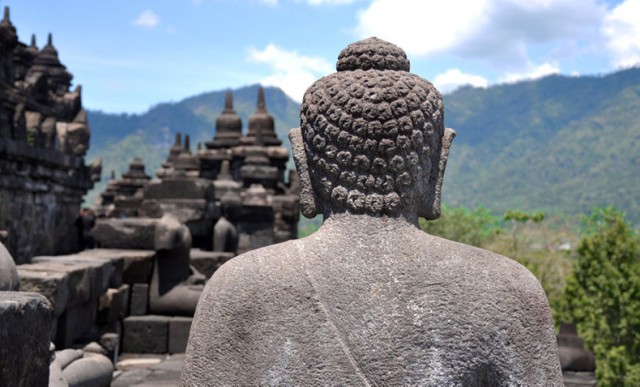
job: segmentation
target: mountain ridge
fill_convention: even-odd
[[[595,206],[614,205],[627,212],[631,221],[640,222],[640,205],[636,197],[640,187],[640,69],[634,68],[600,76],[573,77],[554,75],[531,81],[497,85],[486,88],[463,87],[444,96],[445,124],[459,132],[452,148],[443,189],[443,202],[451,206],[475,207],[481,205],[500,213],[506,209],[541,210],[571,214],[587,213]],[[113,169],[122,173],[135,154],[142,157],[151,173],[166,157],[176,132],[190,133],[193,144],[213,139],[216,118],[223,109],[225,90],[202,93],[176,102],[157,104],[142,115],[112,114],[88,111],[92,132],[92,146],[88,159],[100,155],[105,157],[105,176]],[[276,123],[276,131],[285,146],[289,146],[286,135],[291,128],[299,126],[299,105],[278,88],[266,87],[265,91],[267,106]],[[242,119],[244,133],[250,116],[255,109],[258,84],[233,90],[234,108]]]

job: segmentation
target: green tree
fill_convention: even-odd
[[[587,347],[595,353],[597,368],[596,375],[600,386],[637,386],[640,380],[640,241],[631,228],[625,221],[624,214],[611,208],[596,209],[590,217],[585,219],[586,230],[591,233],[582,239],[577,249],[578,259],[575,263],[573,274],[567,279],[566,294],[567,309],[565,317],[576,323]]]
[[[489,242],[500,230],[500,219],[492,214],[489,210],[483,207],[478,207],[472,210],[467,209],[463,207],[452,208],[443,205],[440,218],[434,221],[428,221],[421,218],[420,223],[422,230],[430,234],[442,237],[451,240],[475,246],[480,247]]]

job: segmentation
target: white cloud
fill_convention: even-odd
[[[160,24],[160,19],[158,15],[152,10],[148,9],[143,11],[132,23],[136,26],[142,27],[148,29],[152,29]]]
[[[260,0],[260,2],[269,6],[274,6],[278,5],[278,0]]]
[[[528,71],[520,73],[508,73],[499,80],[500,83],[513,83],[524,80],[531,80],[544,77],[549,75],[556,74],[560,73],[560,68],[556,65],[548,63],[544,63],[544,64],[530,68]]]
[[[294,51],[287,51],[280,48],[273,44],[269,44],[262,50],[258,50],[250,47],[248,55],[249,60],[267,64],[271,67],[273,74],[260,81],[264,85],[278,86],[288,95],[295,100],[300,102],[307,88],[316,80],[320,77],[330,73],[334,70],[332,65],[322,57],[312,57],[301,55]]]
[[[358,16],[359,24],[356,29],[360,37],[376,36],[394,43],[400,46],[410,54],[417,55],[425,55],[445,50],[456,45],[461,37],[468,36],[472,31],[474,25],[470,21],[478,18],[487,6],[487,0],[479,0],[470,2],[463,0],[453,0],[437,2],[402,0],[374,0],[369,7]]]
[[[443,73],[436,76],[433,82],[440,92],[445,93],[450,92],[461,86],[468,85],[476,87],[486,88],[488,85],[488,80],[481,76],[461,72],[458,68],[450,69]]]
[[[628,67],[640,64],[640,0],[626,0],[616,7],[606,16],[602,31],[607,40],[607,47],[612,57],[612,61],[615,66],[621,68]]]
[[[597,29],[605,14],[605,8],[595,0],[450,0],[439,2],[403,0],[375,0],[358,17],[359,22],[356,31],[361,37],[375,36],[393,42],[406,50],[409,55],[424,56],[439,53],[446,53],[469,59],[482,60],[501,70],[520,71],[527,68],[530,62],[529,54],[531,46],[542,47],[551,43],[555,45],[569,45],[578,40],[592,41],[598,33]]]

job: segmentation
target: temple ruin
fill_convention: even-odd
[[[247,134],[243,136],[241,119],[234,111],[231,91],[227,93],[224,110],[216,121],[216,131],[213,140],[206,142],[206,148],[192,152],[189,135],[177,134],[166,161],[156,172],[157,179],[150,178],[141,159],[135,157],[128,170],[119,180],[113,175],[101,197],[98,211],[111,217],[141,217],[160,218],[166,214],[172,214],[189,228],[193,241],[193,247],[207,251],[213,250],[240,253],[296,238],[299,215],[298,179],[295,171],[286,171],[289,153],[275,133],[273,118],[266,109],[264,90],[259,88],[256,112],[250,117]],[[238,234],[237,247],[232,250],[215,245],[214,226],[220,221],[228,223],[230,215]],[[238,210],[225,214],[224,209],[232,202],[237,203]],[[219,224],[218,231],[223,232]]]
[[[72,76],[60,61],[50,33],[45,46],[39,49],[34,35],[29,45],[18,40],[17,32],[10,19],[9,8],[5,7],[3,20],[0,24],[0,80],[2,105],[0,110],[0,230],[8,231],[7,247],[18,264],[28,262],[32,256],[45,254],[52,255],[72,252],[78,247],[74,221],[78,214],[83,197],[100,175],[100,160],[90,166],[85,165],[84,156],[88,150],[90,133],[86,112],[82,106],[80,85],[70,90]]]

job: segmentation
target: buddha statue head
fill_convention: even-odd
[[[436,220],[440,214],[440,192],[449,149],[455,134],[453,130],[444,127],[444,109],[441,95],[429,81],[409,72],[410,65],[405,53],[400,47],[376,38],[369,38],[350,45],[339,54],[336,72],[315,82],[305,93],[301,109],[301,127],[290,132],[294,158],[300,177],[301,205],[303,214],[309,218],[321,213],[325,216],[337,213],[365,214],[375,216],[404,217],[414,222],[419,217]]]

